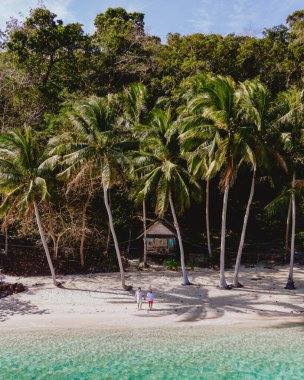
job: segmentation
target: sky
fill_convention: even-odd
[[[85,32],[90,32],[94,30],[93,21],[96,15],[110,7],[123,7],[130,11],[136,11],[145,13],[146,29],[150,34],[160,36],[164,42],[168,32],[175,32],[183,34],[202,33],[217,33],[225,35],[231,33],[251,35],[259,35],[263,29],[284,23],[288,14],[304,8],[304,0],[47,0],[41,1],[46,7],[54,12],[65,22],[79,22],[84,25]],[[19,18],[25,17],[31,9],[42,3],[40,0],[0,0],[0,29],[4,29],[6,21],[12,16]]]

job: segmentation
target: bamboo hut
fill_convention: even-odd
[[[163,219],[157,219],[153,224],[149,226],[146,232],[147,240],[147,254],[170,255],[175,254],[177,249],[176,238],[176,232],[174,227],[170,223]]]

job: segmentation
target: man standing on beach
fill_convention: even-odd
[[[141,289],[140,287],[139,287],[135,294],[135,298],[136,297],[138,312],[140,310],[142,310],[142,302],[144,297],[144,293]]]

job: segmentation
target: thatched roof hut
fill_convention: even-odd
[[[174,227],[170,223],[164,219],[159,218],[148,227],[146,232],[147,238],[147,253],[152,254],[172,254],[176,252],[176,231]]]
[[[159,218],[147,228],[147,238],[148,236],[159,237],[176,237],[176,231],[174,227],[168,222],[164,219]]]

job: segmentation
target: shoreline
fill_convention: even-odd
[[[70,321],[65,323],[54,323],[54,321],[45,321],[44,325],[33,324],[33,325],[28,324],[28,325],[21,327],[0,327],[1,334],[24,333],[54,332],[58,331],[73,332],[79,331],[80,332],[106,332],[110,331],[117,332],[122,332],[147,331],[147,328],[151,328],[148,333],[153,333],[153,331],[181,330],[189,328],[192,329],[200,329],[205,331],[216,330],[220,332],[228,332],[227,327],[230,331],[245,330],[251,331],[250,330],[270,328],[283,328],[304,327],[304,317],[298,316],[293,317],[284,317],[282,320],[270,318],[261,320],[262,319],[248,319],[243,321],[238,320],[223,322],[218,321],[213,323],[207,322],[203,323],[187,324],[183,323],[178,325],[176,324],[167,324],[147,326],[143,325],[135,327],[136,326],[108,325],[101,325],[97,323],[87,324],[87,320],[85,324],[71,324]]]
[[[14,282],[23,282],[28,291],[0,299],[0,331],[20,331],[70,329],[102,330],[106,329],[127,330],[152,328],[199,327],[229,328],[242,327],[266,327],[287,324],[304,324],[304,283],[299,279],[303,278],[304,270],[300,267],[295,267],[296,290],[292,291],[283,289],[288,271],[288,266],[267,269],[262,267],[242,268],[240,279],[245,287],[240,289],[224,290],[217,288],[218,272],[210,269],[196,269],[188,272],[194,286],[182,286],[180,273],[166,271],[132,271],[126,273],[127,283],[132,284],[135,290],[140,285],[145,291],[151,286],[156,294],[155,310],[148,312],[146,302],[142,311],[137,311],[133,292],[123,291],[120,286],[118,273],[59,276],[59,280],[63,282],[64,288],[53,288],[49,277],[32,277],[24,278],[5,276],[5,281]],[[231,279],[232,271],[227,271],[227,279]]]

